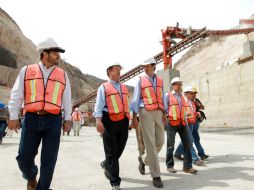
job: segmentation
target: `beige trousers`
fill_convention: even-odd
[[[139,156],[141,156],[145,154],[145,147],[143,137],[141,128],[142,128],[141,122],[139,122],[139,124],[137,128],[135,129],[136,131],[136,135],[138,146]]]
[[[81,121],[73,121],[73,122],[74,136],[78,135],[79,136],[80,129]]]
[[[160,169],[158,155],[164,143],[164,126],[162,120],[163,113],[159,110],[151,111],[146,111],[145,108],[140,108],[139,113],[141,123],[142,127],[142,133],[145,146],[146,150],[146,154],[143,158],[144,163],[149,166],[152,178],[159,177],[160,177]]]

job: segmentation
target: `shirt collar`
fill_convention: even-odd
[[[176,93],[173,89],[171,93],[174,95],[181,95],[181,93]]]
[[[45,65],[40,61],[39,60],[39,65],[41,68],[42,69],[48,71],[52,70],[56,67],[55,66],[51,66],[51,67],[47,69]]]
[[[120,85],[120,82],[117,82],[113,80],[110,79],[107,81],[115,85]]]
[[[186,96],[184,96],[184,98],[187,102],[191,102],[191,100],[188,100]]]
[[[152,75],[154,76],[150,76],[146,74],[144,75],[148,77],[148,78],[153,80],[156,76],[156,74]]]

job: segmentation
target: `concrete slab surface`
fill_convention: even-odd
[[[206,151],[210,156],[204,167],[193,166],[200,171],[197,175],[186,174],[181,171],[182,165],[182,161],[176,161],[175,169],[177,170],[177,174],[171,174],[166,171],[165,161],[166,149],[166,143],[159,155],[162,177],[164,184],[164,189],[183,190],[190,190],[194,189],[203,190],[222,190],[226,189],[239,190],[254,190],[254,138],[253,129],[248,129],[248,133],[243,132],[238,135],[237,131],[222,133],[218,130],[206,131],[201,133],[201,141]],[[55,190],[84,190],[88,189],[95,190],[104,190],[111,189],[110,185],[104,176],[103,171],[100,166],[100,162],[104,159],[104,153],[101,139],[94,127],[83,127],[81,131],[81,136],[77,137],[72,136],[64,136],[61,142],[58,160],[51,188]],[[135,133],[134,129],[130,132],[128,141],[124,152],[120,160],[120,174],[122,178],[121,188],[124,190],[151,190],[155,189],[152,185],[149,169],[146,166],[146,175],[143,176],[138,173],[138,154]],[[21,190],[26,189],[26,182],[22,177],[15,160],[17,154],[19,142],[19,134],[14,134],[13,137],[4,138],[4,142],[0,147],[0,190]],[[36,163],[39,164],[39,154],[36,158]],[[177,137],[177,145],[179,141],[179,137]]]

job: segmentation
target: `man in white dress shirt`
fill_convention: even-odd
[[[58,46],[56,42],[52,39],[49,38],[38,45],[38,50],[40,55],[40,59],[39,63],[26,66],[22,68],[16,80],[11,92],[11,98],[8,105],[10,114],[9,128],[17,133],[20,127],[18,115],[23,104],[26,111],[24,123],[22,127],[21,137],[17,159],[18,164],[23,176],[27,181],[27,190],[49,190],[56,164],[59,147],[62,122],[61,108],[64,109],[64,120],[63,125],[64,131],[68,131],[71,126],[71,92],[70,83],[67,74],[57,66],[59,64],[60,54],[65,52],[65,50]],[[38,170],[34,159],[38,152],[38,147],[42,141],[40,175],[38,182],[36,178]]]

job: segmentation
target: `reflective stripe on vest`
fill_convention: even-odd
[[[35,102],[36,92],[36,80],[30,80],[31,95],[31,100],[29,101],[34,102]]]
[[[140,77],[141,83],[141,92],[144,103],[145,109],[149,111],[157,110],[159,109],[164,110],[163,99],[163,92],[162,94],[163,88],[163,81],[160,77],[156,76],[156,92],[155,90],[152,83],[151,82],[147,76],[142,76]]]
[[[129,109],[129,104],[128,100],[129,96],[127,87],[125,85],[121,84],[120,83],[121,89],[121,96],[120,94],[116,88],[109,82],[104,82],[103,85],[105,90],[106,104],[108,110],[109,116],[112,121],[119,121],[125,118],[125,116],[128,118],[130,118]]]
[[[180,124],[186,126],[186,120],[185,122],[186,116],[186,110],[188,106],[188,105],[182,95],[181,96],[181,109],[180,111],[179,103],[176,97],[170,92],[169,91],[168,96],[169,100],[168,113],[169,122],[171,126],[180,126]]]
[[[111,100],[113,105],[114,111],[114,113],[119,113],[119,111],[118,104],[117,104],[115,95],[110,95]]]
[[[60,83],[58,82],[56,82],[55,85],[52,99],[52,103],[57,104],[57,99],[59,91],[60,85]]]
[[[36,112],[42,110],[46,111],[52,114],[58,114],[61,112],[62,98],[66,83],[65,78],[65,74],[63,70],[57,67],[55,67],[49,75],[46,87],[44,85],[44,79],[43,74],[40,68],[39,64],[35,64],[31,65],[28,65],[26,69],[25,80],[24,78],[25,104],[25,109],[29,112]]]

